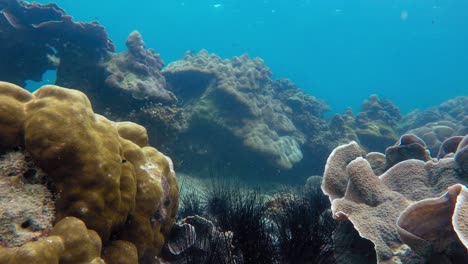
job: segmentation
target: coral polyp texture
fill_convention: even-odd
[[[335,219],[344,221],[349,220],[362,237],[371,241],[374,245],[378,263],[419,263],[430,258],[442,259],[448,263],[459,263],[468,259],[468,253],[466,242],[467,233],[466,224],[468,220],[466,212],[466,188],[462,186],[468,184],[468,173],[462,169],[465,162],[463,140],[468,140],[466,135],[457,148],[451,148],[456,153],[448,153],[439,159],[430,158],[424,142],[414,135],[404,135],[396,145],[387,149],[385,157],[382,153],[377,156],[386,158],[386,165],[374,168],[376,154],[366,155],[356,142],[337,147],[328,158],[322,183],[322,190],[330,198],[332,212]],[[444,232],[451,239],[446,244],[436,237]],[[411,243],[415,237],[419,239],[418,243]]]
[[[55,242],[54,233],[59,233],[64,243],[38,263],[59,263],[48,259],[60,259],[60,263],[88,263],[93,259],[83,260],[69,256],[90,254],[97,257],[101,256],[101,244],[105,245],[104,258],[115,259],[114,254],[122,254],[117,248],[126,249],[141,260],[151,258],[159,253],[164,242],[164,238],[172,226],[178,206],[178,189],[171,159],[149,145],[145,127],[129,122],[113,122],[93,112],[90,101],[82,92],[51,85],[44,86],[32,94],[13,84],[0,82],[0,106],[2,110],[0,116],[0,146],[0,153],[6,153],[2,161],[2,172],[10,171],[1,176],[1,182],[18,194],[27,187],[15,187],[15,177],[30,178],[27,173],[22,173],[19,165],[4,165],[7,158],[14,154],[13,150],[19,149],[29,156],[31,161],[43,174],[35,185],[41,185],[44,190],[36,188],[36,203],[41,203],[45,206],[52,206],[55,211],[55,225],[47,238]],[[14,257],[17,252],[40,249],[45,244],[39,235],[38,241],[26,243],[18,248],[1,248],[2,252],[10,252],[11,260],[2,263],[24,263]],[[90,239],[89,246],[80,247],[79,236],[80,230],[94,230],[88,232]],[[76,217],[82,227],[74,227],[67,224],[58,225],[71,217]],[[30,193],[18,195],[18,199],[34,199]],[[49,218],[42,221],[46,227],[38,230],[50,229],[48,225],[53,222]],[[39,217],[31,212],[30,225]],[[22,210],[29,210],[24,203]]]

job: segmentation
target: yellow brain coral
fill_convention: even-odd
[[[129,122],[113,122],[93,112],[90,101],[84,94],[78,91],[51,85],[43,86],[32,95],[20,87],[7,83],[0,82],[0,150],[15,147],[23,147],[32,157],[36,165],[45,171],[49,181],[53,183],[56,200],[56,214],[57,222],[71,215],[82,220],[88,229],[95,230],[105,245],[110,240],[123,240],[137,248],[140,259],[158,254],[164,242],[164,237],[173,224],[178,205],[178,192],[172,160],[148,145],[148,139],[145,127]]]

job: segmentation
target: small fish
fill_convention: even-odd
[[[213,7],[217,9],[222,7],[222,4],[214,4]]]

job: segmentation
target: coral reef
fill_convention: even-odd
[[[414,134],[423,139],[431,153],[432,157],[436,157],[441,146],[444,141],[454,136],[463,136],[468,134],[468,96],[461,96],[447,101],[437,106],[424,110],[415,110],[404,116],[398,127],[398,130],[407,134]]]
[[[398,138],[396,130],[398,122],[401,118],[400,110],[392,103],[388,100],[384,99],[380,99],[377,95],[372,95],[362,103],[360,111],[355,117],[350,108],[342,115],[335,115],[331,122],[331,128],[335,135],[350,140],[354,140],[358,142],[368,151],[376,151],[383,152],[387,146],[394,143]]]
[[[185,78],[186,72],[196,70],[202,75],[212,76],[212,80],[208,81],[209,86],[196,88],[194,90],[201,90],[204,94],[194,107],[193,118],[205,123],[220,126],[240,139],[246,147],[262,155],[270,157],[272,163],[281,168],[290,168],[303,158],[299,145],[300,141],[292,134],[296,129],[293,123],[285,114],[285,106],[273,98],[273,91],[269,86],[271,72],[258,57],[252,60],[246,56],[236,57],[231,60],[222,60],[216,55],[210,55],[204,50],[195,56],[188,54],[182,60],[169,64],[167,68],[163,70],[163,75],[168,76],[168,83],[175,78],[177,84],[184,83],[179,78]],[[180,87],[175,89],[186,90],[191,89],[190,87]],[[202,79],[207,77],[198,77]]]
[[[464,125],[457,125],[450,121],[440,121],[428,123],[423,126],[407,131],[407,133],[416,135],[422,139],[427,144],[427,148],[429,149],[431,156],[436,157],[441,146],[444,141],[454,136],[461,136],[465,135],[467,131],[462,131],[468,129],[468,117],[464,123]]]
[[[108,86],[115,88],[122,89],[130,93],[136,99],[142,99],[146,97],[151,97],[167,103],[173,103],[177,100],[174,94],[166,89],[166,83],[165,79],[160,72],[164,64],[159,54],[155,54],[153,49],[145,49],[145,45],[139,32],[134,30],[128,37],[126,43],[128,51],[110,55],[111,59],[106,62],[106,70],[109,75],[105,81]]]
[[[308,171],[313,170],[319,171],[319,166],[337,142],[328,131],[328,125],[322,118],[322,113],[328,109],[325,103],[312,96],[306,95],[290,81],[283,79],[271,80],[271,72],[260,58],[252,59],[245,55],[227,60],[203,50],[197,54],[187,53],[183,59],[169,64],[162,72],[168,84],[168,88],[176,94],[185,113],[186,127],[178,136],[178,140],[187,140],[191,142],[190,152],[177,150],[182,148],[176,144],[171,148],[173,151],[183,153],[184,167],[189,170],[203,170],[199,166],[206,163],[232,164],[231,169],[236,170],[239,175],[255,175],[268,174],[270,178],[280,174],[293,174],[294,170]],[[252,157],[248,160],[233,153],[249,153],[241,156]],[[308,161],[303,161],[304,153],[308,154]],[[211,134],[209,141],[204,135]],[[262,164],[257,166],[252,166],[253,163]],[[226,147],[232,151],[226,152]],[[263,171],[257,170],[264,167]]]
[[[26,80],[40,81],[43,73],[47,70],[57,69],[61,76],[68,72],[75,72],[74,76],[78,75],[79,70],[89,73],[90,68],[94,69],[99,60],[109,52],[114,51],[114,46],[108,37],[105,29],[96,22],[86,23],[74,22],[71,17],[54,3],[47,4],[29,3],[25,1],[9,0],[0,0],[0,25],[1,29],[0,34],[0,50],[4,56],[0,64],[0,80],[9,81],[23,86]]]
[[[467,133],[468,131],[467,129],[468,125],[466,120],[468,115],[468,96],[461,96],[449,100],[437,106],[432,107],[428,109],[422,110],[416,110],[412,111],[404,116],[401,121],[398,125],[398,131],[402,132],[406,132],[412,129],[424,126],[429,123],[433,123],[443,121],[447,121],[457,125],[461,125],[463,126],[457,129],[461,129],[458,134],[463,135]]]
[[[66,234],[66,228],[57,227],[61,222],[71,216],[79,218],[84,228],[88,228],[96,231],[93,237],[107,245],[109,241],[123,240],[128,242],[110,243],[113,247],[106,251],[106,258],[113,259],[112,252],[120,252],[114,248],[124,247],[137,254],[140,260],[151,258],[159,253],[175,219],[178,203],[178,189],[172,162],[168,157],[148,145],[148,139],[145,128],[131,122],[113,122],[93,112],[90,102],[84,94],[78,91],[51,85],[43,86],[28,98],[23,95],[29,92],[13,84],[1,82],[0,87],[3,91],[0,105],[13,106],[6,112],[20,117],[12,123],[9,117],[0,120],[0,127],[12,125],[13,129],[0,130],[0,139],[11,139],[19,145],[2,144],[2,151],[20,147],[30,155],[33,163],[45,173],[44,179],[50,184],[55,204],[55,215],[57,223],[53,229]],[[80,254],[71,249],[72,253],[60,255],[61,260],[69,254]],[[29,247],[27,243],[19,249],[12,248],[13,251]],[[72,248],[79,242],[70,242]],[[67,241],[64,248],[67,252]],[[101,250],[99,245],[98,256]]]
[[[394,164],[383,170],[383,174],[377,177],[370,163],[363,157],[363,151],[356,142],[349,143],[336,148],[328,158],[321,190],[330,197],[332,213],[335,219],[351,221],[355,229],[359,232],[360,236],[369,240],[374,244],[378,262],[391,261],[402,261],[406,263],[419,263],[421,257],[410,253],[401,240],[395,222],[400,215],[412,202],[439,196],[456,184],[468,184],[467,174],[461,169],[461,165],[466,161],[466,155],[458,160],[453,159],[453,154],[446,155],[439,160],[427,159],[421,160],[410,158],[408,154],[420,152],[423,142],[415,136],[406,135],[400,139],[400,143],[395,147],[398,154],[398,148],[404,148],[405,156],[388,160],[386,164]],[[443,250],[431,251],[431,257],[438,257],[441,251],[447,253],[447,247]],[[406,146],[416,146],[417,152],[406,151]],[[468,252],[465,248],[461,255],[465,256]],[[460,155],[463,147],[454,155]],[[402,219],[400,225],[406,226]],[[453,259],[458,258],[454,252]],[[452,217],[444,215],[439,217]]]

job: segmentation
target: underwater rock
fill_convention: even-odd
[[[171,159],[149,146],[146,130],[138,124],[113,122],[93,112],[90,102],[84,94],[78,91],[50,85],[42,87],[31,95],[29,100],[18,101],[26,91],[12,84],[0,82],[0,89],[7,91],[0,98],[0,106],[13,106],[6,112],[21,117],[12,124],[9,118],[0,119],[0,127],[8,127],[9,123],[13,125],[13,129],[0,130],[0,138],[13,139],[22,138],[15,147],[24,149],[31,157],[35,165],[46,173],[45,181],[52,186],[57,221],[73,216],[79,218],[87,228],[97,231],[96,237],[106,245],[110,238],[114,240],[121,239],[133,244],[137,249],[139,260],[149,258],[158,255],[173,223],[178,206],[178,189]],[[12,144],[4,144],[0,152],[6,151],[13,147]],[[22,125],[15,124],[22,121]]]
[[[460,164],[452,157],[448,156],[439,160],[425,160],[411,159],[409,155],[403,160],[396,163],[379,176],[376,176],[370,164],[362,155],[362,151],[355,141],[336,148],[328,158],[321,189],[330,199],[332,212],[335,219],[351,221],[361,237],[368,239],[374,244],[378,262],[393,261],[410,261],[412,255],[408,253],[401,255],[402,242],[395,224],[398,217],[412,202],[439,196],[448,188],[455,184],[468,184],[466,172],[462,171]],[[401,138],[400,143],[411,145],[415,144],[422,147],[424,142],[414,136],[409,135]],[[420,151],[416,151],[415,157],[419,155]],[[458,150],[455,156],[462,152]],[[401,225],[405,224],[402,219]]]
[[[96,63],[109,52],[113,52],[115,48],[103,27],[95,22],[86,23],[74,22],[71,16],[67,15],[64,10],[53,3],[47,4],[29,3],[25,1],[9,0],[0,0],[0,28],[0,50],[3,55],[0,65],[0,79],[24,86],[26,80],[40,81],[45,71],[57,68],[59,75],[63,75],[67,72],[79,72],[78,68],[85,70]]]

